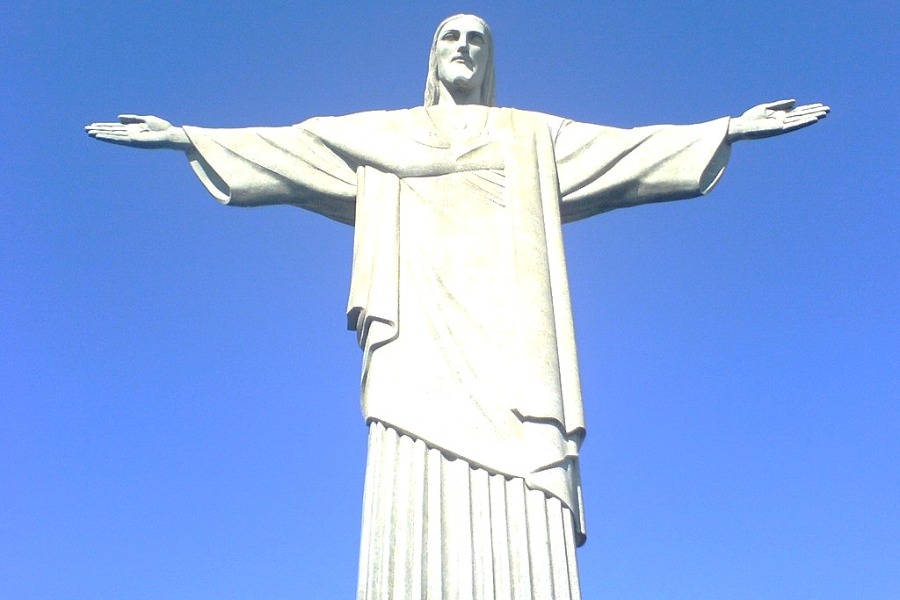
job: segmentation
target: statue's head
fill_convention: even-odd
[[[434,36],[429,59],[429,66],[425,92],[425,107],[438,104],[443,87],[447,89],[480,89],[480,104],[487,106],[495,106],[495,83],[493,42],[490,28],[484,20],[474,15],[460,14],[445,19],[438,27]]]

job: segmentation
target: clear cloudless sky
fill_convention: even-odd
[[[817,126],[787,136],[738,144],[721,185],[701,199],[617,211],[564,227],[589,429],[582,460],[589,538],[579,555],[585,599],[900,599],[900,301],[898,5],[894,0],[826,3],[809,1],[480,3],[200,2],[31,2],[5,2],[0,15],[0,599],[345,599],[354,598],[366,436],[358,405],[359,353],[344,318],[353,229],[292,207],[241,209],[220,206],[203,190],[178,152],[141,151],[97,143],[82,133],[83,125],[131,111],[204,126],[286,125],[314,116],[420,105],[431,36],[441,18],[460,11],[484,15],[495,32],[499,103],[614,126],[697,122],[739,113],[757,103],[789,97],[832,105],[833,113]]]

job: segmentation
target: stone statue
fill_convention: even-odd
[[[232,129],[180,128],[154,116],[121,115],[118,122],[88,125],[87,134],[101,141],[141,148],[170,148],[184,151],[197,175],[216,200],[231,205],[293,204],[355,227],[353,266],[347,315],[362,350],[361,403],[369,432],[358,598],[369,600],[440,598],[528,598],[561,600],[580,597],[575,548],[586,540],[577,457],[585,431],[561,228],[561,224],[622,207],[707,194],[722,174],[733,142],[781,134],[813,124],[830,110],[821,104],[795,106],[793,99],[761,104],[738,116],[690,126],[657,126],[623,130],[494,106],[493,48],[490,27],[479,17],[458,14],[439,24],[431,49],[424,107],[312,119],[291,127]]]

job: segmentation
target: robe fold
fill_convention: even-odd
[[[693,197],[708,192],[722,174],[728,158],[727,118],[697,125],[646,127],[628,130],[578,123],[542,114],[508,109],[467,106],[422,108],[313,119],[292,127],[225,130],[184,127],[195,149],[188,155],[193,169],[210,192],[222,203],[243,206],[283,203],[296,205],[355,227],[353,268],[347,316],[363,351],[361,398],[366,421],[382,425],[488,474],[522,479],[527,489],[542,492],[570,514],[573,542],[584,543],[585,532],[577,456],[585,431],[561,224],[621,207]]]

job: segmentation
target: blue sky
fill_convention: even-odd
[[[83,125],[127,112],[158,114],[176,123],[212,126],[283,125],[315,116],[420,104],[428,49],[435,24],[453,12],[476,12],[492,23],[497,47],[498,103],[614,126],[700,122],[783,97],[831,104],[834,112],[820,125],[782,138],[738,144],[720,187],[703,199],[617,211],[565,227],[589,432],[582,457],[590,539],[579,555],[584,598],[649,599],[900,598],[900,217],[898,213],[898,9],[896,3],[732,2],[561,3],[348,4],[155,2],[133,7],[91,0],[75,5],[35,1],[0,7],[0,182],[0,598],[120,598],[143,599],[350,598],[354,595],[365,438],[358,402],[359,349],[343,326],[353,230],[291,207],[223,208],[208,196],[176,152],[139,151],[96,143],[82,134]]]

